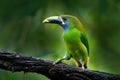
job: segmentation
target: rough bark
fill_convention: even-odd
[[[53,80],[120,80],[120,76],[119,75],[113,74],[102,72],[90,70],[85,70],[84,72],[81,68],[77,67],[70,66],[62,63],[57,64],[53,65],[53,61],[40,59],[39,58],[27,57],[23,56],[19,54],[6,52],[4,51],[0,51],[0,69],[2,69],[14,72],[18,72],[22,71],[26,73],[27,72],[32,72],[44,75],[50,79]]]

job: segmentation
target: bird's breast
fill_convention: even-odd
[[[79,60],[81,57],[86,56],[87,50],[83,43],[81,42],[80,37],[80,31],[76,29],[74,29],[69,31],[68,31],[64,33],[64,39],[67,49],[70,50],[71,54],[72,52],[72,55],[74,58]]]
[[[80,31],[76,29],[71,29],[73,30],[69,30],[66,32],[64,32],[63,36],[64,38],[64,42],[65,40],[66,45],[78,45],[80,42]]]

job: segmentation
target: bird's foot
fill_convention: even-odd
[[[59,59],[54,62],[53,61],[53,65],[56,64],[60,63],[62,59]]]
[[[88,71],[86,70],[88,69],[83,66],[81,67],[83,71]]]

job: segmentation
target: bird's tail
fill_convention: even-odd
[[[86,70],[88,65],[89,59],[89,57],[87,57],[84,65],[84,67]]]

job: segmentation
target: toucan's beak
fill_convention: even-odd
[[[51,16],[53,17],[49,17],[44,20],[43,19],[43,23],[50,23],[59,24],[63,23],[62,24],[64,23],[61,17],[59,16]]]

